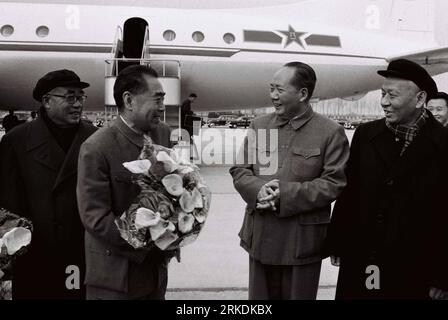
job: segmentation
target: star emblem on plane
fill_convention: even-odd
[[[305,39],[308,34],[308,32],[299,32],[295,31],[289,24],[288,29],[288,31],[277,31],[282,34],[283,38],[283,44],[285,49],[290,43],[295,42],[300,45],[303,49],[306,49],[306,44]]]

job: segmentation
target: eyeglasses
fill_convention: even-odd
[[[67,103],[71,104],[75,104],[78,100],[80,104],[84,104],[86,102],[87,96],[88,95],[79,95],[79,96],[71,94],[67,95],[60,95],[52,94],[48,94],[48,96],[52,96],[64,98]]]

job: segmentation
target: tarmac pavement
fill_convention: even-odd
[[[238,151],[246,132],[244,129],[232,129],[220,128],[221,135],[215,133],[215,138],[212,144],[208,142],[210,135],[203,135],[208,129],[200,131],[201,137],[196,137],[197,150],[200,156],[204,158],[211,154],[218,160],[223,159],[221,163],[208,166],[200,165],[201,173],[212,192],[211,208],[205,226],[196,242],[182,249],[181,258],[181,264],[174,260],[170,263],[169,272],[167,299],[184,300],[248,300],[248,255],[239,245],[238,233],[242,224],[245,203],[233,187],[232,179],[228,171],[230,166],[225,164],[225,159],[228,159]],[[317,300],[334,300],[338,268],[331,265],[329,259],[325,259],[322,264],[321,274]],[[354,130],[346,130],[347,137],[351,143]]]
[[[242,223],[245,204],[233,186],[232,179],[228,171],[229,167],[219,166],[221,167],[201,167],[202,174],[213,193],[209,215],[203,230],[197,240],[192,244],[183,248],[181,254],[181,264],[173,259],[169,266],[169,277],[167,299],[186,300],[247,300],[248,276],[248,255],[239,245],[238,233]],[[329,259],[323,261],[318,298],[326,301],[334,299],[334,295],[338,269],[330,264]]]
[[[210,139],[197,139],[198,153],[202,156],[213,155],[212,160],[223,161],[210,166],[200,165],[201,173],[212,192],[211,208],[205,226],[197,240],[192,244],[182,249],[180,264],[174,258],[169,266],[168,290],[166,296],[166,300],[248,300],[248,255],[239,245],[238,233],[242,224],[245,203],[233,187],[232,179],[228,171],[230,166],[225,164],[225,159],[231,155],[235,156],[238,149],[243,140],[246,130],[242,129],[228,129],[220,128],[221,133],[216,140]],[[318,295],[317,300],[334,300],[338,269],[332,266],[327,258],[322,265]],[[351,142],[353,131],[346,131],[347,136]],[[0,139],[4,132],[0,130]]]

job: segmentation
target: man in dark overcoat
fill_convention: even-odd
[[[383,78],[381,105],[385,113],[385,118],[359,126],[353,137],[347,171],[348,185],[336,203],[326,244],[334,264],[340,266],[336,295],[336,299],[427,299],[436,297],[443,286],[443,255],[444,236],[447,227],[444,206],[440,206],[446,189],[445,170],[447,166],[446,151],[447,136],[443,127],[425,108],[425,104],[437,91],[437,86],[425,69],[411,61],[400,59],[390,63],[387,69],[378,72]]]
[[[80,145],[97,129],[88,123],[81,120],[83,105],[86,99],[83,89],[90,85],[83,81],[71,70],[57,70],[47,74],[38,81],[33,92],[33,97],[41,103],[40,116],[34,121],[26,123],[13,129],[4,136],[0,145],[0,205],[19,215],[30,219],[33,224],[32,240],[27,252],[18,258],[13,267],[13,281],[12,289],[13,299],[84,299],[85,291],[82,281],[85,269],[83,229],[79,216],[76,198],[77,166]]]

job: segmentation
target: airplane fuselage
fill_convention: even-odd
[[[195,105],[195,110],[212,110],[241,109],[270,106],[269,93],[269,82],[273,74],[282,64],[292,61],[300,61],[310,64],[316,70],[318,81],[314,97],[320,99],[354,96],[379,88],[382,79],[375,72],[387,64],[387,57],[404,52],[422,49],[422,44],[361,31],[331,28],[322,24],[317,25],[307,21],[284,21],[278,18],[252,17],[248,8],[247,15],[226,14],[225,11],[162,9],[128,7],[0,3],[0,16],[4,17],[0,26],[0,109],[33,109],[39,104],[31,98],[32,89],[39,78],[47,72],[62,68],[74,70],[85,81],[93,84],[86,91],[89,98],[85,109],[100,110],[104,107],[104,91],[105,59],[110,58],[117,26],[122,26],[128,18],[139,17],[148,21],[150,33],[150,59],[179,60],[181,67],[182,98],[194,91],[199,97]],[[431,48],[435,44],[425,44]]]

